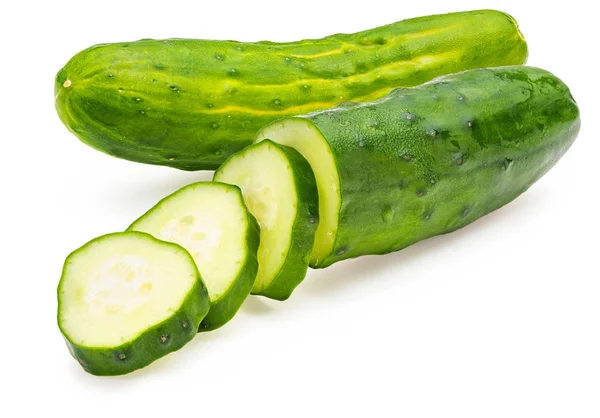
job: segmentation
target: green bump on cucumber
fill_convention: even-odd
[[[208,290],[211,306],[209,312],[200,324],[199,331],[213,330],[223,325],[233,317],[253,287],[258,268],[257,254],[259,242],[259,231],[256,221],[246,208],[239,187],[216,182],[198,182],[184,187],[165,198],[134,222],[128,229],[148,233],[159,239],[176,243],[185,248],[192,256]]]
[[[474,68],[525,63],[527,46],[513,17],[491,9],[414,18],[352,34],[337,34],[320,39],[281,43],[265,42],[244,43],[232,41],[181,39],[151,40],[96,45],[75,55],[55,77],[55,98],[58,115],[67,128],[86,144],[109,155],[144,163],[164,165],[186,170],[215,169],[229,156],[250,144],[259,128],[276,119],[329,108],[348,100],[367,101],[382,97],[395,87],[414,86],[441,75]]]
[[[58,325],[67,342],[70,352],[86,371],[95,375],[122,375],[146,366],[161,357],[182,347],[193,338],[200,323],[209,310],[209,299],[204,285],[192,258],[186,250],[175,244],[158,240],[147,234],[139,232],[123,232],[102,236],[91,241],[69,255],[66,259],[58,289]]]
[[[280,300],[288,299],[294,289],[305,277],[313,246],[316,229],[318,225],[318,194],[314,176],[308,162],[294,149],[265,141],[260,144],[250,146],[232,156],[215,172],[214,180],[239,186],[249,211],[255,216],[260,226],[260,245],[258,251],[259,268],[252,293]]]
[[[579,110],[566,85],[551,73],[533,67],[511,66],[487,69],[478,69],[441,77],[417,87],[397,89],[384,98],[368,103],[348,103],[330,110],[273,122],[259,131],[255,141],[269,140],[295,148],[307,159],[314,171],[318,187],[321,219],[310,266],[324,267],[341,260],[367,254],[381,254],[398,250],[426,238],[458,229],[515,199],[550,169],[568,149],[576,137],[580,127]]]

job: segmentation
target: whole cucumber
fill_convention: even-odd
[[[267,123],[279,118],[328,108],[348,100],[367,101],[382,97],[395,87],[418,85],[437,76],[474,68],[524,63],[527,56],[527,46],[513,18],[499,11],[481,10],[415,18],[353,34],[339,34],[315,40],[281,43],[266,42],[244,43],[240,42],[184,39],[152,40],[98,45],[77,53],[57,75],[55,83],[56,109],[63,123],[85,143],[98,150],[117,157],[144,163],[164,165],[186,170],[215,169],[230,155],[251,143],[257,130]]]

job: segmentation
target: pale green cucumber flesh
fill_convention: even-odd
[[[215,182],[199,182],[187,186],[166,197],[133,223],[128,229],[148,233],[159,239],[179,244],[191,254],[206,285],[212,307],[200,326],[200,331],[212,330],[221,326],[231,319],[240,307],[252,288],[258,267],[256,256],[258,245],[258,227],[253,217],[246,208],[239,187]]]
[[[58,289],[58,323],[72,354],[89,373],[101,375],[114,375],[127,373],[142,367],[167,354],[180,348],[192,339],[198,326],[208,311],[208,295],[194,262],[187,251],[178,245],[158,240],[147,234],[138,232],[124,232],[107,235],[94,239],[67,257]]]
[[[515,199],[550,169],[570,147],[579,132],[579,110],[566,85],[551,73],[534,67],[513,66],[472,70],[441,77],[416,87],[397,89],[384,98],[368,103],[347,103],[332,109],[294,118],[273,122],[262,129],[255,140],[269,139],[293,147],[302,153],[312,166],[318,183],[322,226],[317,238],[311,266],[325,267],[337,261],[368,254],[382,254],[398,250],[426,238],[458,229]]]
[[[311,258],[311,265],[318,265],[326,256],[330,254],[334,246],[338,221],[338,215],[341,203],[339,178],[333,154],[326,140],[314,125],[305,118],[291,118],[273,122],[258,132],[255,143],[271,138],[278,143],[295,149],[302,154],[311,166],[315,177],[318,190],[319,215],[320,219],[316,232],[314,245]]]
[[[301,155],[292,149],[277,145],[269,141],[248,147],[229,158],[215,173],[214,180],[237,185],[241,190],[248,209],[255,216],[260,228],[260,244],[258,252],[258,272],[252,293],[279,299],[286,299],[305,276],[314,240],[314,236],[318,223],[318,200],[315,180],[309,165]]]

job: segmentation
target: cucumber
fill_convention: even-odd
[[[251,143],[257,130],[267,123],[279,118],[329,108],[345,100],[366,101],[385,96],[393,87],[414,86],[441,75],[474,68],[525,63],[527,46],[513,17],[491,9],[415,18],[353,34],[338,34],[320,39],[281,43],[268,42],[242,43],[238,42],[184,39],[153,40],[97,45],[76,54],[57,75],[55,81],[56,110],[66,127],[89,146],[113,156],[144,163],[164,165],[186,170],[215,169],[230,155]]]
[[[370,103],[347,103],[330,110],[273,122],[259,132],[255,141],[269,140],[296,148],[309,162],[315,173],[319,193],[321,218],[311,262],[312,267],[325,267],[337,261],[366,254],[381,254],[398,250],[426,238],[458,229],[513,200],[549,170],[567,150],[575,139],[580,125],[578,108],[566,85],[551,73],[537,68],[514,66],[489,69],[478,69],[441,77],[418,87],[397,89],[384,98]]]
[[[214,180],[239,186],[248,209],[255,217],[260,227],[260,243],[258,251],[258,272],[252,293],[279,300],[287,299],[295,288],[305,277],[313,246],[316,229],[318,225],[318,196],[316,182],[309,164],[298,152],[293,149],[275,144],[270,141],[264,141],[259,144],[250,146],[232,156],[215,172]]]
[[[140,368],[169,353],[179,349],[191,340],[196,333],[197,328],[209,309],[209,301],[207,292],[193,260],[186,250],[175,244],[158,240],[147,234],[138,232],[123,232],[105,235],[89,242],[69,255],[66,259],[58,289],[58,325],[67,342],[70,352],[86,371],[95,375],[118,375],[128,373]]]
[[[257,254],[259,242],[259,231],[255,218],[246,210],[239,187],[215,182],[199,182],[187,186],[166,197],[133,223],[128,229],[148,233],[159,239],[176,243],[185,248],[192,256],[207,288],[210,301],[210,310],[199,326],[199,331],[209,331],[222,326],[232,318],[252,289],[258,269]]]

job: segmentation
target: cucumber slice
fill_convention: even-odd
[[[315,237],[315,242],[310,263],[311,267],[319,267],[322,262],[333,250],[337,232],[339,215],[341,204],[341,193],[340,182],[336,162],[329,144],[315,125],[305,118],[289,118],[274,122],[264,127],[257,134],[255,142],[259,142],[271,138],[279,144],[292,147],[303,155],[312,167],[318,189],[318,199],[320,220]]]
[[[99,375],[120,375],[142,368],[157,359],[180,348],[192,339],[198,326],[208,311],[209,303],[207,292],[193,260],[187,251],[178,245],[158,240],[147,234],[138,232],[121,232],[102,236],[91,241],[69,255],[66,259],[58,289],[58,325],[66,340],[71,353],[88,373]]]
[[[211,306],[209,312],[200,325],[199,331],[213,330],[223,325],[233,317],[251,290],[258,270],[257,254],[259,242],[259,231],[256,221],[246,208],[239,187],[215,182],[199,182],[187,186],[166,197],[132,224],[128,229],[149,233],[159,239],[176,243],[189,250],[207,287]]]
[[[237,185],[241,188],[245,203],[260,225],[260,245],[258,251],[259,268],[252,293],[280,300],[286,300],[298,284],[304,279],[313,245],[315,232],[318,224],[318,196],[314,176],[308,162],[296,150],[268,141],[264,141],[259,144],[250,146],[229,158],[215,173],[214,180]]]

